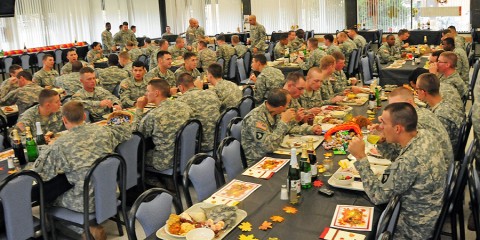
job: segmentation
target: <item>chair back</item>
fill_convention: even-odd
[[[240,58],[238,58],[237,61],[237,70],[239,74],[239,81],[237,82],[242,82],[242,80],[246,80],[247,79],[247,75],[245,67],[244,59]]]
[[[202,126],[199,120],[194,119],[190,119],[177,131],[176,136],[175,144],[174,161],[174,167],[173,171],[174,180],[178,177],[176,176],[183,174],[185,168],[190,158],[200,151],[200,145],[202,133]]]
[[[378,72],[378,76],[380,80],[382,77],[380,67],[380,60],[379,55],[375,55],[375,59],[374,63],[376,66]]]
[[[147,65],[148,65],[147,62],[147,56],[145,54],[142,54],[138,57],[137,61],[140,61]]]
[[[470,195],[472,211],[472,214],[476,231],[476,235],[480,237],[480,179],[476,166],[476,164],[469,164],[468,184]]]
[[[37,62],[37,66],[39,69],[43,68],[43,58],[45,55],[45,53],[44,52],[40,52],[36,54]]]
[[[189,183],[191,182],[193,186],[197,196],[197,200],[200,202],[206,199],[216,191],[220,186],[218,179],[220,174],[216,165],[216,161],[212,157],[208,155],[203,153],[199,153],[191,158],[188,163],[183,174],[183,184],[186,202],[188,207],[193,206],[192,200],[189,189]]]
[[[389,231],[392,235],[394,234],[398,219],[400,211],[401,205],[401,200],[400,202],[401,197],[399,195],[395,195],[390,201],[385,209],[382,213],[380,217],[377,229],[376,235],[376,239],[379,239],[380,234],[384,233],[385,231]]]
[[[241,142],[241,132],[243,119],[240,117],[236,117],[231,120],[227,128],[227,137],[232,137]]]
[[[145,147],[144,138],[142,133],[138,132],[134,132],[131,138],[125,141],[118,145],[115,151],[117,153],[124,158],[126,165],[126,191],[139,183],[139,177],[141,178],[140,182],[143,186],[144,178],[144,167]],[[141,189],[144,190],[144,188]]]
[[[375,55],[373,51],[370,50],[366,52],[366,56],[368,57],[369,63],[370,73],[372,73],[373,75],[374,70],[374,66],[373,68],[375,61]]]
[[[226,137],[219,146],[217,155],[218,157],[217,165],[220,170],[224,168],[227,175],[226,181],[228,182],[232,180],[237,176],[243,172],[247,167],[247,163],[241,143],[233,137]],[[222,174],[221,178],[224,183],[225,181]]]
[[[357,55],[355,61],[355,71],[359,71],[359,68],[360,60],[362,56],[363,51],[364,51],[362,47],[359,47],[357,50]]]
[[[266,53],[270,54],[268,56],[270,57],[267,57],[267,61],[272,61],[273,53],[276,42],[276,40],[271,40],[268,45]],[[265,56],[267,56],[266,54]]]
[[[355,70],[356,60],[358,53],[357,55],[358,50],[357,49],[353,49],[350,56],[349,55],[349,60],[347,68],[347,77],[353,77],[354,72]]]
[[[131,231],[130,236],[130,240],[135,240],[137,239],[135,227],[135,220],[138,220],[142,227],[146,237],[154,233],[164,225],[172,211],[172,203],[175,210],[176,214],[180,214],[182,210],[179,198],[167,190],[160,188],[151,188],[140,195],[135,201],[130,211],[129,210],[128,224]]]
[[[7,74],[7,77],[9,73],[9,69],[13,64],[13,58],[10,56],[8,56],[4,58],[5,73]]]
[[[236,78],[237,62],[237,55],[232,55],[230,59],[228,68],[227,79],[232,80],[234,80]]]
[[[64,104],[71,100],[72,96],[73,95],[65,95],[65,96],[61,98],[61,102],[63,106]]]
[[[372,41],[369,41],[365,46],[363,49],[362,56],[365,56],[370,49],[371,47]]]
[[[24,53],[20,56],[22,69],[25,70],[31,69],[30,68],[30,55]]]
[[[478,76],[478,75],[480,68],[480,59],[477,59],[474,64],[473,66],[473,70],[472,77],[470,81],[469,90],[469,92],[471,95],[472,102],[474,102],[474,87],[475,87]]]
[[[253,97],[254,93],[254,91],[252,87],[250,86],[247,86],[242,90],[244,98],[245,96],[249,96]]]
[[[31,191],[34,182],[35,180],[39,187],[40,217],[43,238],[48,240],[48,235],[46,230],[44,205],[43,194],[43,182],[40,176],[35,172],[27,170],[10,175],[3,180],[0,184],[0,197],[3,207],[6,235],[7,239],[28,239],[34,236],[34,224],[32,212]]]
[[[272,59],[271,55],[272,57],[271,53],[266,53],[264,54],[268,62],[269,61],[273,61],[270,59]]]
[[[220,66],[222,66],[223,69],[225,63],[225,59],[223,58],[219,58],[218,57],[217,62]]]
[[[55,64],[61,64],[63,63],[62,56],[62,51],[61,49],[57,49],[54,51],[55,57]]]
[[[250,50],[247,50],[243,57],[245,69],[246,71],[246,75],[248,76],[250,75],[251,67],[252,58],[252,54]]]
[[[240,113],[240,117],[244,118],[251,110],[255,108],[255,104],[254,100],[252,96],[244,96],[241,100],[237,107],[239,109]]]
[[[393,239],[393,238],[392,234],[388,231],[386,231],[382,233],[375,239],[380,240],[388,240]]]
[[[370,70],[370,66],[368,57],[362,57],[361,60],[361,66],[363,79],[363,83],[366,84],[370,84],[372,81],[372,75]]]
[[[453,146],[451,147],[455,147],[454,152],[454,160],[457,161],[461,161],[464,157],[465,154],[466,140],[468,138],[469,132],[467,132],[467,121],[463,122],[459,130],[459,132],[457,142],[457,146]]]
[[[216,150],[221,142],[226,136],[227,129],[228,125],[233,118],[241,116],[240,115],[240,113],[238,109],[234,107],[230,107],[232,108],[227,108],[221,115],[217,121],[215,129],[214,144],[214,157],[216,157]]]
[[[120,83],[116,85],[112,92],[112,94],[118,98],[120,98],[119,92],[120,90]]]
[[[92,122],[90,114],[90,111],[86,110],[84,110],[86,117],[85,122],[88,123]]]

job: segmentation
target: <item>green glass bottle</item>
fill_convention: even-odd
[[[304,189],[308,189],[312,187],[311,176],[311,166],[308,157],[307,149],[306,144],[302,144],[302,151],[300,163],[300,176],[301,188]]]
[[[30,127],[26,127],[26,145],[28,160],[28,162],[35,162],[35,161],[38,157],[39,153],[38,150],[37,145],[31,133]]]

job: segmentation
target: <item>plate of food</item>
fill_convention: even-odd
[[[314,123],[319,124],[330,124],[335,125],[344,123],[343,119],[341,119],[335,118],[329,115],[324,116],[320,115],[319,115],[314,118]]]
[[[371,231],[372,227],[372,224],[374,209],[373,207],[369,207],[348,205],[337,205],[336,210],[331,223],[331,227],[339,228],[343,229],[359,231]]]
[[[348,112],[352,111],[353,108],[349,106],[345,106],[329,105],[325,105],[321,107],[321,110],[327,113],[333,111],[343,111]]]
[[[2,109],[5,113],[9,113],[16,112],[18,111],[18,107],[15,105],[11,105],[13,106],[8,106],[2,107]]]

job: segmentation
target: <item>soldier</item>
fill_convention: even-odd
[[[248,19],[250,26],[250,42],[251,46],[250,48],[253,53],[253,54],[262,53],[266,50],[267,46],[265,43],[266,38],[266,34],[265,27],[256,21],[256,16],[251,14],[248,18]]]
[[[290,47],[290,43],[294,40],[295,40],[296,36],[296,35],[295,31],[291,30],[288,32],[287,38],[288,42],[288,46]]]
[[[142,53],[148,57],[152,54],[152,52],[159,48],[158,47],[155,43],[155,42],[152,43],[151,39],[147,37],[146,37],[144,41],[144,45],[141,50],[142,50]]]
[[[72,97],[72,101],[73,100],[81,101],[89,112],[93,122],[99,121],[103,119],[103,115],[110,113],[110,109],[112,108],[115,110],[121,110],[120,100],[111,93],[102,87],[96,86],[96,82],[95,73],[93,69],[89,67],[85,67],[80,70],[80,80],[83,86],[83,88],[75,93]]]
[[[347,149],[357,160],[354,164],[362,179],[364,189],[370,199],[375,205],[387,203],[394,195],[400,196],[401,205],[400,214],[393,238],[398,239],[427,239],[431,237],[442,207],[447,168],[442,151],[438,151],[441,147],[436,139],[430,132],[420,129],[417,125],[417,115],[415,110],[410,104],[402,103],[395,103],[387,106],[379,118],[383,141],[392,144],[398,145],[401,150],[397,156],[392,157],[392,164],[384,171],[383,178],[380,180],[375,176],[370,168],[370,164],[365,153],[365,143],[359,138],[354,138]]]
[[[149,66],[149,70],[151,70],[158,66],[157,57],[159,51],[168,51],[169,45],[168,41],[164,39],[160,39],[158,43],[158,48],[153,51],[150,56]]]
[[[295,31],[296,36],[295,39],[290,42],[288,47],[290,50],[290,52],[296,52],[300,50],[305,49],[305,44],[306,44],[304,39],[305,33],[303,29],[299,29]]]
[[[230,60],[233,55],[235,55],[235,49],[230,45],[225,42],[225,37],[222,33],[216,37],[218,48],[216,52],[217,56],[217,58],[221,58],[225,59],[223,68],[224,70],[224,74],[228,74]]]
[[[457,41],[457,37],[449,30],[451,29],[444,29],[442,32],[441,42],[442,41],[446,39],[446,38],[450,38],[454,39],[454,44],[455,48],[457,48],[465,50],[465,42],[462,42],[462,40],[458,40],[458,43]],[[442,42],[441,43],[442,45]]]
[[[305,57],[305,61],[303,61],[302,57],[297,58],[296,62],[297,62],[302,70],[308,70],[313,67],[317,67],[320,66],[320,61],[323,57],[327,55],[326,53],[318,48],[318,39],[317,39],[313,37],[309,39],[308,38],[307,44],[309,55],[307,56],[303,56],[304,59]]]
[[[185,53],[187,51],[185,47],[185,41],[183,38],[179,37],[176,40],[176,44],[172,46],[169,47],[168,50],[171,54],[173,59],[182,59],[182,57]]]
[[[274,59],[276,59],[281,58],[285,56],[285,52],[288,44],[287,36],[283,35],[281,35],[279,40],[276,44],[273,51],[274,55]]]
[[[332,55],[332,53],[336,51],[341,52],[341,50],[338,46],[334,44],[334,38],[332,34],[327,34],[324,36],[325,42],[324,41],[326,47],[327,45],[327,49],[325,49],[325,51],[328,55]]]
[[[112,33],[110,32],[111,28],[111,26],[110,22],[108,22],[105,24],[105,28],[107,28],[102,32],[101,36],[103,47],[104,50],[109,52],[112,51],[116,51],[116,47],[114,43]]]
[[[322,59],[321,64],[322,68],[314,67],[309,70],[306,77],[306,90],[301,97],[300,95],[299,101],[302,107],[309,109],[312,113],[317,114],[320,112],[320,106],[335,103],[344,99],[340,96],[333,97],[332,99],[323,98],[322,92],[321,90],[323,83],[329,81],[328,78],[334,70],[331,70],[332,64],[335,65],[335,63],[331,63],[331,59],[325,57],[325,60]]]
[[[449,165],[453,160],[453,152],[448,133],[438,118],[429,110],[425,108],[421,108],[416,105],[414,101],[413,93],[408,89],[403,87],[399,87],[390,93],[388,98],[389,104],[393,103],[406,102],[411,104],[415,109],[418,116],[418,129],[423,129],[433,135],[440,146],[443,153],[445,164]],[[384,156],[392,160],[396,158],[395,155],[398,155],[400,149],[396,145],[388,144],[378,144],[378,149],[382,154]]]
[[[216,56],[216,52],[207,47],[207,43],[204,41],[199,41],[197,46],[198,52],[198,61],[197,68],[201,68],[204,72],[206,72],[208,67],[209,66],[214,63],[216,63],[217,58]]]
[[[12,64],[9,69],[9,72],[10,78],[9,78],[1,83],[0,90],[0,99],[4,97],[10,92],[18,88],[17,77],[16,77],[19,72],[23,71],[22,67],[20,65],[16,64]]]
[[[322,75],[324,76],[322,85],[320,89],[322,95],[322,99],[334,99],[333,102],[343,99],[343,97],[339,96],[335,97],[335,92],[333,88],[333,83],[331,82],[335,81],[334,77],[331,75],[334,73],[336,64],[334,56],[328,55],[321,59],[321,65],[320,69],[322,70]]]
[[[420,75],[417,81],[417,91],[418,97],[421,101],[426,102],[431,110],[444,126],[449,136],[452,147],[455,151],[459,147],[458,142],[458,136],[460,132],[461,127],[465,119],[465,114],[463,110],[455,107],[447,101],[443,99],[439,92],[440,84],[439,79],[434,74],[428,73]]]
[[[171,31],[171,27],[170,26],[166,26],[165,30],[166,30],[162,35],[162,37],[170,35],[174,35],[173,34]]]
[[[448,28],[453,36],[455,41],[454,40],[456,48],[457,46],[465,50],[465,43],[466,41],[464,37],[457,34],[456,27],[452,25],[453,26],[449,26]]]
[[[441,84],[446,83],[444,84],[449,84],[456,88],[458,92],[462,99],[467,97],[468,93],[468,87],[463,80],[460,75],[456,70],[456,66],[458,57],[455,53],[451,52],[443,52],[438,58],[437,67],[437,71],[438,71]]]
[[[145,78],[146,71],[144,63],[140,61],[133,62],[132,76],[123,80],[120,85],[120,99],[123,107],[126,108],[133,107],[137,99],[145,94],[147,85],[148,83]]]
[[[242,92],[235,83],[231,82],[232,81],[223,80],[222,75],[223,77],[222,70],[222,66],[216,63],[209,65],[207,72],[207,76],[208,82],[214,86],[213,90],[217,95],[221,103],[220,112],[222,112],[228,108],[233,107],[237,107],[237,106],[242,98],[243,97]],[[199,83],[197,81],[196,85]],[[204,84],[200,82],[202,85]]]
[[[110,66],[104,69],[100,69],[96,70],[98,71],[99,82],[104,89],[113,92],[116,86],[124,79],[129,77],[128,71],[122,69],[117,66],[119,66],[118,57],[116,54],[110,54],[108,58],[108,65]]]
[[[103,51],[99,42],[93,42],[91,46],[91,50],[87,52],[87,57],[86,57],[89,64],[91,64],[91,65],[98,60],[102,59],[104,57],[103,55]]]
[[[61,136],[54,142],[41,152],[34,165],[34,171],[38,172],[42,178],[47,184],[44,185],[46,193],[45,199],[56,199],[52,205],[63,207],[78,212],[84,212],[83,199],[83,188],[85,176],[93,163],[97,159],[113,152],[118,144],[130,138],[129,124],[124,123],[120,125],[115,124],[102,126],[93,124],[85,124],[85,116],[83,104],[77,101],[70,101],[63,106],[62,111],[62,118],[69,133]],[[105,233],[100,225],[96,226],[91,226],[90,230],[96,239],[106,239]],[[93,199],[93,191],[91,188],[88,213],[95,212],[95,205]],[[81,233],[78,227],[71,230]]]
[[[177,79],[177,85],[182,95],[178,97],[176,101],[183,102],[191,108],[192,112],[191,117],[200,121],[202,125],[203,135],[201,145],[201,150],[204,152],[208,152],[214,150],[214,139],[216,123],[220,116],[220,100],[214,92],[210,90],[203,90],[195,87],[193,77],[188,73],[181,73]]]
[[[153,78],[160,78],[165,80],[169,83],[171,87],[176,87],[176,85],[175,74],[170,70],[172,62],[172,55],[167,51],[159,51],[156,57],[158,62],[157,66],[149,71],[146,76],[147,81],[149,81]]]
[[[250,80],[254,82],[255,84],[254,98],[256,103],[259,104],[263,103],[267,98],[270,90],[274,88],[279,88],[283,87],[284,83],[284,76],[282,72],[278,69],[267,65],[267,61],[265,55],[261,54],[257,54],[253,56],[252,63],[252,67],[253,71],[257,71],[261,73],[257,77],[254,75],[250,76]]]
[[[0,105],[3,106],[14,105],[15,103],[18,107],[18,111],[19,115],[21,114],[35,103],[37,102],[38,96],[40,92],[43,88],[32,82],[32,76],[30,72],[22,71],[17,74],[17,83],[19,88],[9,92],[7,95],[0,99]]]
[[[198,69],[197,68],[196,69],[198,60],[196,54],[191,52],[188,52],[184,54],[183,58],[185,62],[183,66],[179,68],[175,71],[175,76],[176,80],[182,73],[188,73],[193,77],[196,79],[200,77],[201,75]]]
[[[78,55],[75,48],[72,48],[67,51],[67,57],[68,63],[66,63],[63,67],[62,65],[61,72],[60,70],[61,75],[67,74],[72,72],[72,63],[76,61],[78,61]],[[79,61],[82,62],[83,66],[87,66],[87,63],[81,60]]]
[[[127,41],[127,43],[126,48],[130,56],[130,60],[134,62],[135,61],[137,61],[139,56],[143,54],[142,50],[141,50],[131,41]]]
[[[397,37],[395,41],[395,45],[398,49],[402,49],[408,47],[409,45],[409,43],[405,43],[405,41],[409,38],[410,34],[410,32],[406,29],[400,29],[398,32]]]
[[[58,70],[53,69],[55,64],[53,56],[49,54],[45,54],[42,59],[43,64],[43,68],[35,73],[33,76],[33,81],[37,84],[42,87],[52,87],[54,79],[59,75],[57,71]]]
[[[382,64],[386,64],[390,62],[394,62],[396,60],[403,58],[407,54],[402,54],[400,50],[400,49],[395,46],[395,38],[392,34],[388,34],[386,38],[386,42],[382,44],[383,45],[379,48],[378,53],[380,61]]]
[[[176,133],[184,123],[190,119],[192,115],[192,111],[189,106],[182,102],[169,99],[170,95],[170,86],[168,82],[162,79],[152,79],[148,84],[145,96],[137,99],[136,108],[135,121],[133,125],[133,131],[139,131],[147,138],[151,137],[155,146],[154,149],[147,152],[145,161],[146,165],[151,166],[160,171],[173,168],[173,159],[175,148],[175,141]],[[143,110],[147,103],[154,103],[157,107],[145,113]]]
[[[348,86],[348,82],[347,78],[343,69],[345,66],[345,57],[342,53],[338,51],[334,51],[331,55],[335,60],[335,70],[332,75],[333,77],[333,81],[332,81],[334,93],[339,95],[340,94],[344,92],[344,91]],[[356,79],[352,79],[353,82],[352,85],[356,85]]]
[[[337,40],[341,51],[344,55],[345,57],[345,65],[348,66],[348,63],[351,55],[354,49],[357,49],[357,47],[355,43],[351,40],[348,37],[344,32],[340,32],[337,36]]]
[[[187,29],[186,34],[187,44],[188,46],[192,46],[194,42],[196,42],[198,38],[202,38],[205,36],[205,32],[204,28],[199,26],[199,23],[197,19],[191,18],[189,21],[189,26]],[[182,53],[180,56],[183,55]]]
[[[463,80],[468,87],[469,79],[469,71],[470,67],[468,58],[466,53],[464,49],[455,47],[454,40],[453,38],[447,38],[442,41],[443,49],[446,51],[450,51],[456,54],[457,58],[455,70],[460,74],[460,76]]]
[[[62,121],[60,109],[61,105],[60,97],[57,91],[47,89],[43,89],[38,96],[39,105],[34,106],[28,109],[22,114],[20,116],[14,128],[20,132],[24,132],[27,126],[31,128],[31,132],[34,137],[36,137],[37,130],[36,127],[36,122],[40,122],[43,133],[51,132],[56,133],[65,130],[65,127]]]
[[[438,74],[438,58],[441,54],[442,53],[446,51],[442,50],[435,50],[437,51],[433,51],[429,57],[429,69],[428,67],[429,72],[434,74]]]
[[[135,35],[136,31],[136,26],[134,25],[133,24],[130,28],[130,29]]]
[[[80,69],[84,67],[80,61],[76,61],[72,63],[72,71],[71,73],[62,75],[56,78],[54,82],[54,86],[62,89],[65,90],[66,94],[68,95],[72,95],[82,88],[82,85],[80,81]]]
[[[131,75],[132,73],[132,66],[133,62],[131,61],[129,52],[125,51],[118,53],[119,68],[120,67]]]
[[[365,38],[359,34],[358,35],[358,30],[355,28],[349,28],[347,31],[347,35],[353,40],[357,47],[358,49],[363,48],[366,46],[367,42]]]
[[[248,48],[240,42],[239,36],[237,35],[233,35],[231,38],[232,44],[235,50],[235,52],[238,58],[243,58],[243,57],[248,50]]]
[[[128,41],[132,41],[136,47],[136,45],[138,45],[135,34],[129,29],[128,28],[128,22],[123,22],[122,27],[122,28],[119,32],[115,34],[114,39],[115,44],[120,46],[120,48],[122,51],[125,47]]]

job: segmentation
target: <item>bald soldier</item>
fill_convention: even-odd
[[[266,50],[267,46],[265,43],[266,37],[266,31],[264,26],[257,22],[256,16],[251,14],[248,18],[250,26],[250,42],[251,46],[250,48],[253,53],[253,54],[262,53]]]

